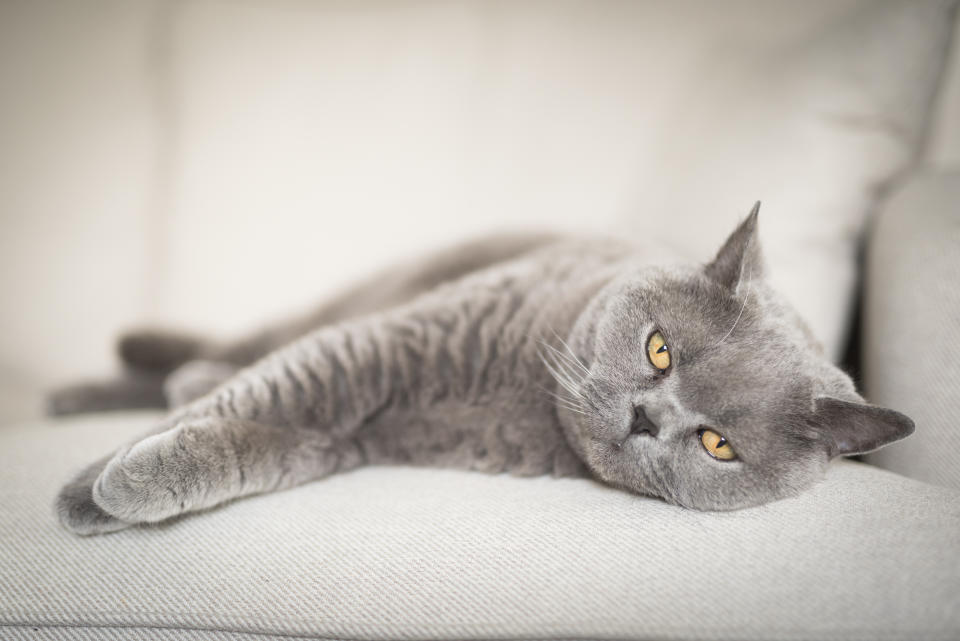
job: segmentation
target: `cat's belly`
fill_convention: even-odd
[[[359,429],[355,437],[370,464],[406,464],[457,468],[493,473],[505,472],[525,476],[549,474],[560,476],[585,476],[586,469],[568,446],[552,412],[530,408],[517,412],[508,412],[509,416],[488,406],[465,405],[449,402],[436,405],[425,411],[406,410],[387,412]]]

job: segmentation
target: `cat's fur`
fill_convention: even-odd
[[[899,413],[864,403],[847,375],[830,363],[796,314],[765,284],[756,233],[756,208],[706,267],[651,267],[651,256],[626,242],[529,237],[504,239],[458,248],[412,269],[396,271],[347,294],[312,317],[270,330],[238,344],[218,345],[175,335],[140,333],[120,342],[125,362],[156,372],[143,389],[166,378],[166,394],[176,407],[151,433],[89,467],[61,490],[56,506],[63,525],[80,534],[105,532],[205,508],[239,496],[281,489],[367,464],[409,463],[528,475],[590,475],[612,485],[697,509],[732,509],[771,501],[803,490],[821,476],[830,457],[869,451],[912,432],[912,421]],[[121,404],[107,392],[124,393],[123,381],[112,386],[75,388],[58,396],[62,410]],[[737,451],[735,461],[719,461],[707,454],[697,435],[704,426],[722,433]],[[646,340],[657,329],[667,338],[673,363],[663,373],[647,357]]]

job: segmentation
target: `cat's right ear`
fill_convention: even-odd
[[[914,422],[908,417],[893,410],[864,403],[853,402],[827,397],[817,398],[814,421],[820,440],[825,444],[829,457],[857,455],[869,452],[910,435],[914,430]]]
[[[737,293],[740,287],[751,280],[757,280],[763,276],[763,263],[757,235],[757,222],[760,205],[759,200],[754,206],[748,216],[728,238],[712,262],[706,266],[705,271],[707,275],[733,293]]]

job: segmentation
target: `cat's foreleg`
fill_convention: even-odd
[[[84,535],[101,534],[127,528],[130,524],[120,520],[104,511],[94,502],[92,492],[94,483],[112,457],[108,456],[89,465],[61,488],[55,502],[56,516],[64,527],[77,534]]]
[[[352,442],[336,442],[330,435],[316,429],[280,427],[232,418],[207,417],[184,420],[173,429],[146,438],[117,453],[92,485],[92,497],[97,506],[111,516],[128,523],[157,522],[182,513],[208,508],[237,497],[287,488],[358,466],[364,459]]]
[[[337,442],[328,434],[316,429],[268,425],[236,418],[188,416],[169,418],[151,434],[90,465],[62,488],[56,500],[57,517],[66,528],[80,535],[105,533],[126,528],[132,524],[156,522],[184,512],[207,508],[236,497],[287,488],[357,466],[363,459],[356,445],[350,442]]]
[[[318,330],[250,367],[209,394],[171,414],[155,433],[120,450],[95,477],[91,468],[61,493],[58,510],[65,525],[76,531],[103,531],[120,528],[122,523],[156,522],[184,512],[206,508],[236,497],[293,486],[362,464],[363,454],[353,436],[365,420],[390,408],[395,402],[413,403],[424,365],[424,351],[450,324],[442,312],[428,318],[415,313],[390,319],[379,318]],[[109,528],[98,529],[105,520],[97,511],[82,510],[82,522],[64,516],[76,513],[78,498],[120,522],[105,521]]]

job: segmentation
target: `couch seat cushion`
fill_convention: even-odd
[[[452,471],[374,467],[280,493],[251,498],[160,526],[139,527],[100,537],[77,537],[59,527],[50,504],[59,485],[81,466],[147,427],[155,414],[124,414],[9,427],[0,431],[0,547],[0,638],[161,638],[486,639],[549,638],[666,639],[955,639],[960,637],[960,498],[953,492],[850,461],[834,464],[825,480],[805,495],[759,508],[729,513],[697,513],[607,488],[589,480],[525,479]]]

